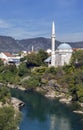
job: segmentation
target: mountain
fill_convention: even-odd
[[[40,49],[44,49],[45,50],[51,48],[51,39],[47,38],[39,37],[40,38],[35,38],[29,39],[19,40],[18,44],[24,47],[24,49],[30,51],[32,47],[33,45],[34,47],[35,52],[36,51]],[[81,42],[68,42],[66,43],[71,44],[69,45],[73,48],[83,48],[83,41],[79,41]],[[61,43],[61,42],[56,40],[56,49]]]
[[[21,50],[31,51],[33,45],[35,51],[39,51],[37,50],[41,49],[45,50],[51,48],[51,39],[47,38],[40,37],[36,38],[25,39],[21,40],[15,40],[14,38],[7,36],[0,36],[0,52],[3,51],[14,52],[23,51]],[[79,42],[66,42],[71,45],[72,48],[83,48],[83,41]],[[56,49],[61,43],[61,42],[56,40]]]
[[[14,38],[7,36],[0,36],[0,52],[5,51],[10,51],[8,52],[12,51],[10,52],[14,51],[18,51],[22,49],[18,44],[16,40]]]
[[[19,45],[23,46],[24,48],[25,49],[29,51],[32,49],[32,45],[33,46],[35,51],[38,51],[39,49],[48,50],[46,49],[51,48],[51,39],[47,38],[40,37],[38,38],[27,39],[21,40],[19,41]],[[62,42],[56,41],[58,45],[59,44]]]
[[[27,39],[21,40],[19,41],[19,45],[23,45],[24,48],[29,51],[30,50],[32,49],[32,45],[33,46],[35,51],[40,50],[38,49],[42,49],[46,50],[47,48],[51,48],[51,40],[47,38],[45,38],[39,37],[41,38],[37,38]]]

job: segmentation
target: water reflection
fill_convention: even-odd
[[[20,127],[21,127],[21,130],[83,130],[83,116],[78,114],[73,113],[72,110],[73,110],[78,106],[72,106],[64,105],[58,102],[58,100],[49,100],[41,95],[37,93],[28,93],[28,94],[17,90],[13,90],[12,93],[12,95],[22,100],[26,103],[26,106],[22,109],[23,115],[23,120]]]
[[[53,114],[54,115],[50,115],[50,130],[54,130],[57,124],[57,120],[55,115]]]

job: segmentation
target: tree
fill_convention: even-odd
[[[37,55],[38,58],[37,58],[39,65],[45,64],[44,61],[46,58],[47,60],[48,55],[44,50],[40,49]]]
[[[3,103],[8,103],[6,102],[10,103],[11,96],[8,88],[4,86],[3,85],[0,89],[0,101]]]
[[[2,60],[0,58],[0,72],[3,72],[4,68],[4,64]]]
[[[43,50],[39,50],[39,52],[37,53],[32,52],[32,53],[27,56],[27,66],[29,67],[40,66],[44,64],[45,64],[44,61],[48,56],[48,54]]]
[[[21,63],[18,69],[18,76],[22,77],[23,76],[29,73],[30,73],[30,69],[28,69],[26,63]]]
[[[31,67],[38,66],[37,58],[37,54],[33,52],[27,56],[27,67]]]
[[[83,65],[83,50],[77,50],[79,51],[74,51],[72,55],[71,62],[71,64],[78,64],[78,66]]]
[[[5,68],[6,70],[12,72],[10,73],[16,74],[17,73],[17,69],[16,65],[7,65]]]
[[[19,123],[20,119],[19,117],[21,116],[18,116],[18,113],[16,113],[13,107],[9,106],[7,107],[0,108],[0,130],[17,130],[17,127]]]
[[[0,59],[0,67],[4,65],[3,61]]]
[[[22,82],[23,87],[25,87],[27,89],[33,89],[38,86],[40,86],[41,80],[40,76],[35,76],[37,75],[31,77],[27,80],[24,80],[23,84]]]

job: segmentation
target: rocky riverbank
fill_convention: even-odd
[[[67,89],[63,89],[60,85],[55,82],[55,80],[50,80],[46,86],[38,87],[37,86],[36,91],[42,94],[47,98],[53,99],[58,98],[59,100],[59,102],[66,104],[71,104],[72,102],[72,96],[68,94],[68,90]],[[81,110],[77,110],[73,111],[74,113],[83,114],[83,103],[78,103],[80,102],[76,103],[82,108]]]
[[[4,105],[1,101],[0,104],[0,108],[6,106],[12,105],[14,108],[14,109],[20,111],[18,110],[26,104],[22,101],[16,98],[12,97],[11,96],[11,100],[10,104],[6,103]]]
[[[70,96],[66,97],[66,94],[62,92],[62,94],[60,91],[60,93],[56,91],[53,87],[47,87],[47,90],[46,87],[38,88],[40,87],[36,88],[36,91],[41,93],[42,95],[42,92],[44,96],[50,99],[53,99],[58,98],[60,102],[67,104],[70,104],[72,100],[72,96]]]
[[[37,91],[44,94],[45,97],[54,99],[57,98],[58,98],[60,102],[68,104],[71,103],[72,99],[72,96],[68,95],[68,89],[67,88],[63,88],[56,82],[58,81],[51,79],[53,80],[49,80],[47,84],[47,85],[44,86],[44,85],[40,87],[36,88],[36,92]]]
[[[18,113],[20,109],[20,108],[24,106],[26,104],[24,102],[14,97],[11,98],[11,103],[14,108]],[[17,129],[18,130],[20,130],[18,126]],[[15,116],[16,116],[16,115],[15,114]]]
[[[73,111],[74,113],[83,114],[83,111],[82,111],[76,110],[78,111]]]
[[[12,88],[19,89],[23,91],[27,90],[26,89],[20,85],[10,84],[8,82],[7,86],[8,88]]]
[[[61,86],[54,81],[56,80],[51,80],[47,82],[49,83],[47,85],[43,85],[40,87],[36,87],[35,91],[36,91],[42,94],[47,98],[53,99],[58,98],[61,103],[67,104],[71,104],[72,102],[72,96],[68,95],[67,96],[68,90],[66,89],[61,88]],[[18,109],[20,105],[24,105],[24,103],[23,102],[18,100],[17,98],[17,100],[13,98],[12,99],[12,103],[15,108]],[[23,91],[27,91],[28,92],[26,89],[19,85],[8,84],[7,86],[10,88],[14,88],[19,89]],[[78,103],[78,105],[80,105],[83,109],[83,103]],[[80,111],[81,114],[83,111]],[[77,113],[79,113],[78,110]],[[75,112],[76,114],[76,111]]]
[[[14,97],[11,98],[11,103],[15,109],[19,110],[19,109],[25,105],[26,104],[22,101]]]

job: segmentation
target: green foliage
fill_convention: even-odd
[[[38,61],[37,54],[33,52],[27,56],[27,66],[30,67],[34,66],[38,66]]]
[[[4,66],[4,68],[5,71],[9,71],[13,74],[16,74],[17,72],[17,70],[16,65],[8,65]]]
[[[0,58],[0,73],[3,72],[4,68],[4,65],[2,60]]]
[[[14,108],[9,106],[10,107],[6,107],[0,108],[0,130],[17,130],[17,127],[20,119],[18,115],[19,114],[15,112]]]
[[[0,67],[4,65],[3,61],[0,59]]]
[[[47,68],[43,66],[39,66],[41,67],[34,67],[31,72],[33,73],[31,74],[40,74],[40,75],[44,74]]]
[[[52,79],[56,80],[58,84],[60,84],[62,88],[60,89],[64,90],[64,88],[73,96],[73,100],[77,100],[81,102],[83,102],[83,50],[80,50],[75,52],[74,51],[71,59],[71,63],[70,65],[66,65],[62,67],[56,67],[58,68],[53,67],[49,67],[49,68],[45,66],[44,61],[48,56],[46,52],[42,50],[38,50],[40,51],[37,53],[32,52],[32,53],[28,55],[23,59],[21,60],[23,61],[27,61],[27,63],[23,62],[22,62],[18,68],[17,69],[15,65],[8,65],[4,66],[2,61],[0,59],[0,82],[5,83],[19,84],[22,83],[23,87],[27,88],[28,89],[33,89],[37,87],[38,86],[44,85],[48,83],[48,81]],[[7,99],[4,92],[1,90],[0,100],[3,100],[4,104],[7,100],[5,99]],[[25,78],[25,80],[28,75],[30,77],[26,80],[21,81],[23,80],[21,79]],[[78,61],[77,67],[76,65],[76,58]]]
[[[0,89],[0,102],[2,102],[2,107],[0,109],[0,130],[17,130],[17,127],[20,121],[21,117],[20,113],[16,111],[15,110],[11,105],[11,97],[9,89],[5,86],[1,86]],[[7,103],[7,107],[6,105]]]
[[[48,69],[47,67],[46,73],[56,74],[57,70],[55,67],[49,67]]]
[[[74,101],[78,101],[76,100],[83,102],[83,70],[80,68],[81,69],[77,68],[72,69],[72,66],[68,67],[69,68],[65,67],[67,68],[63,67],[63,70],[67,73],[63,73],[63,74],[62,78],[61,76],[57,77],[60,79],[58,80],[61,85],[66,85],[64,86],[68,87],[69,91],[72,96]],[[70,70],[72,71],[69,71]]]
[[[15,84],[18,85],[16,84],[20,85],[21,81],[21,79],[18,75],[14,77],[14,84]]]
[[[40,76],[35,76],[37,75],[31,77],[27,80],[26,80],[22,83],[23,87],[25,87],[27,89],[33,89],[38,86],[40,86],[41,82],[41,80]]]
[[[6,66],[2,66],[3,69],[0,74],[0,82],[7,83],[7,82],[14,83],[16,81],[14,79],[16,78],[18,70],[17,69],[15,65],[4,65]],[[0,69],[1,70],[1,66]]]
[[[29,67],[34,66],[38,66],[45,65],[44,61],[48,56],[48,54],[43,50],[39,50],[39,52],[37,53],[32,52],[32,53],[27,56],[27,66]]]
[[[83,50],[79,50],[74,52],[73,52],[71,60],[71,64],[75,64],[77,59],[78,64],[83,65]]]
[[[11,96],[8,88],[4,86],[0,87],[0,101],[4,103],[3,104],[7,102],[10,103]]]
[[[2,74],[2,78],[4,82],[5,83],[10,82],[11,84],[15,82],[14,81],[15,75],[9,71],[7,71]]]
[[[83,102],[83,84],[79,84],[81,85],[78,85],[77,89],[78,87],[77,95],[78,93],[78,98],[80,102]]]
[[[21,63],[18,69],[18,74],[20,77],[25,76],[25,75],[30,73],[30,69],[28,69],[26,63]]]
[[[27,60],[27,56],[25,56],[19,60],[21,61],[22,62],[23,62]]]
[[[43,50],[39,50],[38,54],[37,55],[38,64],[41,65],[45,64],[44,61],[46,58],[47,60],[48,54]]]
[[[65,73],[69,74],[67,73],[73,73],[75,69],[75,66],[73,65],[65,65],[64,67],[63,65],[63,71],[64,69]]]
[[[30,69],[28,69],[26,63],[21,63],[19,67],[18,68],[14,65],[5,65],[5,66],[1,64],[0,69],[0,73],[1,71],[0,76],[0,82],[5,83],[18,84],[20,84],[20,81],[21,77],[25,76],[29,74],[30,74]]]

